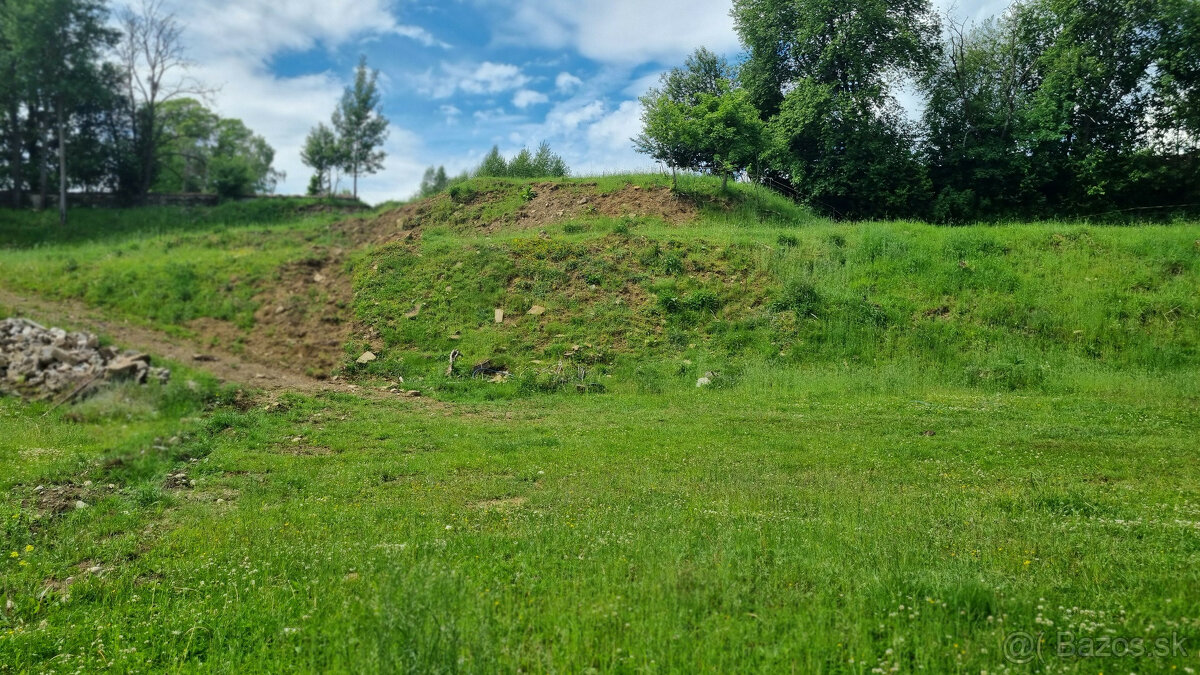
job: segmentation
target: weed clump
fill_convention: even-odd
[[[798,279],[791,279],[785,283],[779,294],[771,304],[772,309],[777,312],[793,311],[799,316],[819,316],[823,308],[824,302],[822,296],[812,284],[804,280]]]

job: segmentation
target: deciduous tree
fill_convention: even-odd
[[[323,123],[319,123],[307,136],[301,155],[302,162],[315,171],[309,192],[315,195],[333,195],[333,172],[345,163],[342,154],[342,147],[334,131]]]
[[[342,148],[343,169],[353,177],[353,194],[357,198],[358,176],[371,175],[382,169],[386,154],[380,149],[388,136],[388,119],[383,116],[377,84],[378,71],[368,70],[365,56],[360,59],[353,85],[347,87],[333,117],[333,127],[337,132]]]

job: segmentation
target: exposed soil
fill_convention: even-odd
[[[532,185],[536,196],[513,213],[494,221],[483,220],[478,211],[483,207],[504,198],[504,192],[487,192],[478,194],[468,203],[455,206],[448,212],[446,206],[448,196],[442,195],[412,203],[386,212],[374,218],[349,219],[334,226],[355,246],[372,244],[379,245],[420,239],[423,225],[430,222],[455,224],[458,228],[492,233],[506,228],[533,229],[591,216],[611,217],[655,218],[674,224],[692,222],[700,213],[694,203],[663,186],[651,187],[629,186],[608,194],[597,193],[595,183],[567,184],[545,182]]]
[[[608,194],[600,194],[595,191],[595,184],[573,184],[542,183],[534,185],[535,197],[521,208],[517,216],[516,227],[535,228],[589,216],[657,218],[673,224],[691,222],[699,216],[698,210],[692,202],[681,198],[666,186],[651,187],[629,186]]]
[[[374,218],[360,218],[348,219],[333,226],[335,230],[344,235],[353,246],[380,245],[400,241],[420,239],[420,228],[431,209],[432,200],[423,200],[416,203],[410,204],[385,212]]]
[[[225,349],[237,349],[252,360],[263,363],[287,364],[293,370],[317,379],[328,378],[344,359],[343,345],[351,338],[353,289],[351,280],[345,269],[344,253],[337,248],[330,251],[317,250],[307,259],[280,268],[277,278],[260,282],[256,299],[260,304],[253,329],[247,332],[228,322],[204,318],[189,323],[189,328]]]

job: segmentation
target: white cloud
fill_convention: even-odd
[[[567,72],[562,72],[555,78],[556,89],[561,92],[568,93],[582,86],[583,82],[579,77]]]
[[[525,109],[531,106],[549,102],[549,97],[537,91],[526,89],[522,89],[515,94],[513,100],[513,105],[520,109]]]
[[[188,40],[195,53],[239,54],[252,57],[265,58],[285,50],[300,51],[310,49],[320,44],[330,47],[342,44],[357,37],[393,34],[404,36],[430,46],[440,43],[423,28],[400,24],[389,8],[391,3],[386,0],[292,0],[277,2],[262,0],[194,0],[190,2],[175,0],[172,4],[180,20],[187,28]]]
[[[587,131],[589,142],[594,146],[614,150],[629,148],[632,142],[632,138],[640,133],[642,128],[641,116],[642,112],[642,105],[636,101],[624,101],[616,109],[608,113],[590,126]]]
[[[428,31],[418,26],[404,25],[397,25],[393,32],[398,35],[412,39],[428,47],[436,46],[446,49],[450,48],[449,44],[437,39]]]
[[[529,82],[529,78],[523,74],[517,66],[490,62],[483,62],[474,71],[459,81],[458,86],[464,92],[476,94],[493,94],[519,88]]]
[[[422,142],[418,134],[392,126],[388,141],[383,148],[387,155],[385,172],[374,176],[359,176],[359,196],[369,203],[378,204],[384,201],[407,198],[416,192],[426,167],[419,159]],[[343,179],[343,186],[348,186],[348,182]]]
[[[468,65],[443,63],[438,71],[430,70],[414,78],[417,89],[421,93],[436,99],[448,98],[459,92],[476,95],[496,94],[523,88],[531,79],[523,73],[520,68],[514,65],[486,61],[474,66]]]
[[[520,0],[497,39],[506,44],[532,44],[553,49],[573,47],[583,56],[606,63],[677,62],[702,45],[719,52],[734,51],[739,44],[733,29],[729,0],[577,0],[570,2],[559,0]]]
[[[557,105],[547,114],[544,127],[552,135],[563,134],[575,132],[580,126],[592,123],[605,114],[605,102],[598,100],[588,102],[578,101],[572,101]]]

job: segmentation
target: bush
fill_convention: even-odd
[[[253,168],[245,161],[237,157],[215,157],[209,167],[211,181],[216,192],[223,199],[237,198],[253,195],[256,181]]]
[[[450,198],[457,204],[464,204],[473,200],[477,194],[475,189],[472,185],[465,183],[461,183],[450,186],[449,193]]]

